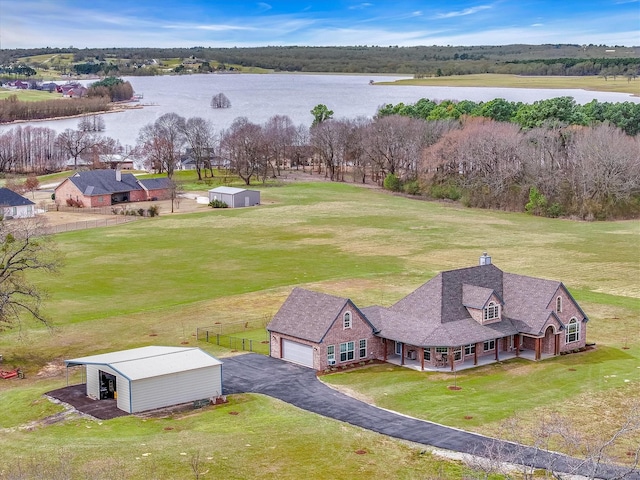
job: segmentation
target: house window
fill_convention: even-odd
[[[567,327],[566,332],[566,338],[565,343],[569,343],[578,341],[580,336],[580,327],[579,323],[575,317],[572,317]]]
[[[17,216],[17,207],[12,207],[12,214],[14,217]]]
[[[462,347],[458,347],[453,350],[454,358],[454,360],[460,360],[462,357]]]
[[[353,341],[340,344],[340,361],[342,362],[349,361],[354,359],[354,342]]]
[[[556,300],[556,312],[558,313],[562,312],[562,297],[558,296]]]
[[[343,318],[343,329],[350,329],[351,327],[351,316],[350,312],[345,312]]]
[[[430,361],[431,359],[431,348],[425,348],[423,351],[423,355],[425,360]]]
[[[402,345],[404,345],[400,342],[395,341],[395,354],[398,355],[402,355]]]
[[[335,347],[334,345],[331,345],[327,346],[327,361],[328,365],[334,365],[335,363]]]
[[[484,342],[484,350],[485,352],[494,350],[495,348],[495,340],[492,340]]]
[[[494,302],[490,302],[488,306],[484,309],[484,320],[487,321],[492,320],[499,319],[499,305]]]
[[[475,353],[475,349],[476,345],[474,344],[469,344],[464,347],[465,349],[465,355],[471,355]]]
[[[367,343],[366,339],[362,339],[360,340],[359,341],[359,358],[365,358],[367,355]]]
[[[98,198],[98,202],[101,203],[103,203],[104,199],[104,197],[103,196],[99,196]]]

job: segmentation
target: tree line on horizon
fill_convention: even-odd
[[[40,55],[73,54],[73,63],[51,62],[45,66],[57,68],[64,73],[111,75],[151,75],[164,73],[155,60],[188,59],[192,62],[208,65],[206,71],[213,70],[213,66],[234,65],[280,71],[300,72],[367,73],[390,73],[420,76],[457,75],[480,73],[496,73],[538,75],[574,75],[627,76],[634,80],[640,73],[640,60],[635,47],[611,47],[603,45],[544,44],[540,45],[469,46],[369,46],[325,47],[285,46],[230,48],[197,47],[187,48],[53,48],[0,50],[0,76],[35,71],[29,69],[45,67],[32,58]],[[185,74],[190,70],[179,64],[176,68]]]

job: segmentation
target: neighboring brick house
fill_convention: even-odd
[[[466,362],[477,366],[479,357],[489,357],[498,362],[505,351],[518,357],[523,349],[531,351],[533,360],[538,360],[544,355],[557,355],[585,347],[587,316],[561,282],[506,273],[491,264],[491,258],[484,254],[478,266],[442,272],[391,307],[372,306],[360,310],[350,300],[312,292],[296,288],[268,326],[271,337],[271,355],[322,370],[332,364],[341,365],[373,358],[385,361],[398,356],[402,365],[408,359],[419,364],[421,369],[432,367],[447,367],[453,370]],[[339,349],[360,339],[366,339],[367,357],[339,355]],[[305,361],[290,357],[281,344],[286,340],[287,346],[298,343],[307,347]],[[368,331],[335,327],[348,308],[355,325],[368,325]],[[307,361],[311,352],[313,361]]]
[[[170,181],[166,178],[160,178],[140,180],[130,173],[123,174],[120,170],[107,170],[98,170],[80,171],[64,180],[55,190],[55,201],[57,205],[67,205],[71,200],[85,207],[102,207],[124,202],[135,202],[151,200],[159,200],[169,198],[170,194]]]

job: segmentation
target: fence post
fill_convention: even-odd
[[[209,341],[209,332],[210,331],[206,330],[206,340],[208,344]]]
[[[216,334],[217,340],[217,344],[219,347],[220,343],[220,335],[218,334]]]

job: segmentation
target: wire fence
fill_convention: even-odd
[[[127,223],[143,219],[142,217],[126,216],[118,216],[115,215],[102,219],[72,222],[63,224],[46,226],[44,230],[48,234],[53,234],[71,231],[81,230],[93,228],[113,226]]]
[[[264,340],[259,340],[234,336],[211,333],[207,330],[201,331],[198,328],[198,339],[226,348],[237,351],[245,351],[267,355],[269,355],[269,344],[267,332],[265,330]]]
[[[245,318],[245,320],[236,322],[217,322],[210,326],[196,328],[196,336],[197,340],[215,344],[219,346],[233,350],[242,351],[247,351],[269,355],[269,335],[265,328],[270,318],[267,316],[257,316],[252,318]]]

